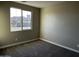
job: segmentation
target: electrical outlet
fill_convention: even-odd
[[[18,38],[15,39],[18,40]]]
[[[77,46],[79,49],[79,44]]]

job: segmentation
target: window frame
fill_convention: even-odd
[[[10,12],[11,11],[10,8],[21,9],[21,30],[16,31],[15,29],[15,31],[11,31],[11,19],[11,13],[8,14],[10,14],[9,16],[10,18],[10,23],[9,21],[10,25],[10,32],[14,32],[25,31],[32,30],[33,28],[33,17],[32,19],[33,15],[33,12],[30,10],[26,10],[21,8],[15,7],[11,7],[10,6],[9,11]],[[32,28],[28,29],[23,29],[23,11],[27,11],[31,12],[31,26],[30,27]]]

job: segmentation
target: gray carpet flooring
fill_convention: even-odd
[[[7,48],[3,49],[0,50],[0,56],[2,56],[5,57],[3,56],[10,57],[79,57],[79,54],[75,52],[71,51],[68,50],[55,45],[45,42],[41,40],[36,40],[38,41],[35,41],[28,43],[23,44],[12,47]]]

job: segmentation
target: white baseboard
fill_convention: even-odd
[[[13,46],[25,43],[37,40],[40,38],[35,38],[37,39],[34,39],[26,41],[19,42],[7,45],[1,46],[0,45],[0,49],[1,49]]]
[[[25,43],[37,40],[39,39],[47,42],[58,46],[72,51],[79,53],[79,51],[71,48],[69,47],[64,46],[53,42],[42,38],[37,38],[35,39],[29,40],[27,41],[19,42],[7,45],[3,46],[0,47],[0,49],[1,49],[13,46]]]
[[[58,46],[64,48],[68,50],[75,51],[73,52],[79,53],[79,51],[69,47],[61,45],[51,41],[41,38],[39,39],[47,42]]]

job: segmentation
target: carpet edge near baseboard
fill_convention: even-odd
[[[62,44],[58,44],[51,41],[45,39],[45,38],[41,38],[39,39],[44,41],[55,45],[66,49],[74,52],[79,53],[79,51],[69,47],[61,45]]]
[[[37,39],[34,39],[26,41],[19,42],[7,45],[1,46],[0,49],[1,49],[14,46],[21,44],[22,44],[34,41],[39,39],[40,38],[35,38]]]

